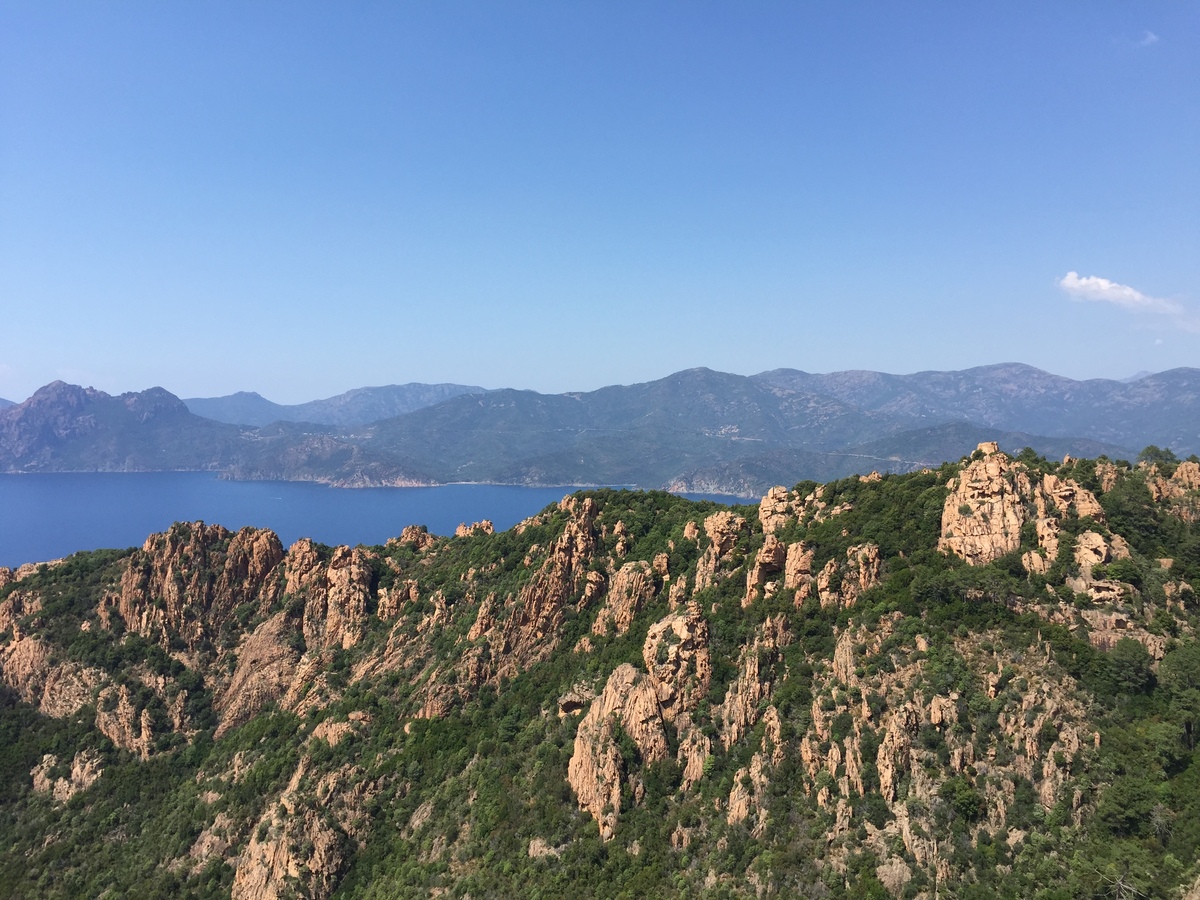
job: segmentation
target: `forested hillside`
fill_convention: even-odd
[[[970,458],[932,470],[773,489],[758,505],[728,508],[655,492],[581,491],[503,534],[480,522],[441,539],[414,525],[382,547],[282,546],[272,532],[183,522],[132,550],[89,553],[0,575],[0,886],[11,897],[948,897],[977,898],[1174,897],[1197,882],[1200,844],[1200,651],[1194,590],[1200,571],[1200,464],[1148,447],[1141,463],[1008,456],[986,443]]]
[[[117,396],[55,381],[12,409],[0,410],[0,473],[214,470],[236,480],[311,481],[341,487],[411,486],[467,482],[523,485],[622,486],[756,498],[784,479],[833,480],[869,471],[910,472],[959,458],[984,440],[1011,450],[1028,447],[1050,457],[1134,456],[1134,448],[1156,443],[1183,455],[1200,450],[1200,369],[1177,369],[1125,383],[1105,380],[1074,381],[1015,363],[953,372],[927,372],[901,376],[852,371],[819,376],[785,369],[747,377],[697,368],[650,382],[560,394],[508,389],[482,392],[463,385],[410,385],[362,389],[314,403],[282,408],[252,393],[185,402],[160,388]]]

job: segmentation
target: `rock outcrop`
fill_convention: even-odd
[[[1071,479],[1047,473],[1040,480],[1033,479],[1024,465],[1011,460],[991,443],[979,445],[977,455],[948,486],[950,490],[944,505],[939,550],[956,554],[972,565],[984,565],[1020,548],[1023,526],[1030,521],[1034,524],[1039,549],[1023,553],[1022,561],[1027,571],[1044,575],[1058,556],[1060,521],[1064,516],[1072,515],[1104,525],[1105,514],[1095,495]]]
[[[130,559],[121,579],[119,593],[107,597],[99,612],[104,625],[110,625],[112,614],[118,614],[127,629],[167,647],[174,640],[181,640],[191,652],[214,639],[242,603],[253,603],[259,608],[268,607],[278,596],[278,582],[274,571],[285,555],[275,533],[246,527],[234,535],[220,526],[197,523],[176,523],[165,533],[149,536],[141,550]]]
[[[793,498],[787,489],[781,486],[776,486],[771,488],[761,500],[759,506],[759,517],[764,533],[770,535],[788,523],[794,516],[794,509]]]
[[[847,548],[845,565],[839,566],[836,560],[831,559],[816,577],[815,582],[816,593],[823,607],[849,607],[854,605],[861,594],[879,583],[882,565],[878,546],[871,542]],[[803,600],[798,594],[797,600]],[[809,596],[806,590],[804,596]]]
[[[311,540],[301,539],[289,549],[286,561],[287,578],[284,592],[288,597],[304,600],[302,627],[305,644],[310,651],[348,649],[359,641],[367,616],[367,608],[370,601],[373,576],[369,552],[360,548],[336,547],[325,561]]]
[[[1022,526],[1027,518],[1023,499],[1031,495],[1030,480],[1023,466],[1016,465],[992,443],[982,443],[977,450],[981,457],[970,462],[957,477],[950,480],[947,485],[950,491],[944,505],[939,549],[954,553],[973,565],[985,564],[1019,548]]]
[[[359,764],[345,763],[332,767],[320,765],[321,756],[351,737],[365,735],[372,726],[372,715],[356,709],[342,718],[326,719],[318,723],[302,746],[300,758],[282,791],[270,799],[237,858],[231,897],[241,898],[327,897],[334,891],[352,854],[363,847],[373,825],[367,808],[381,787]],[[232,770],[214,773],[209,783],[226,788],[241,781],[255,765],[238,755]],[[219,815],[209,831],[208,842],[225,842],[236,830]]]
[[[92,786],[103,774],[102,760],[99,754],[92,750],[83,750],[76,753],[72,760],[70,769],[60,776],[54,777],[55,770],[59,768],[58,756],[51,754],[44,755],[41,762],[30,772],[34,792],[50,794],[56,802],[63,803]]]
[[[104,680],[104,673],[97,669],[85,667],[73,661],[57,659],[50,645],[35,637],[19,634],[0,650],[0,678],[26,702],[37,707],[44,715],[59,718],[74,714],[91,701],[93,692]]]
[[[939,694],[915,689],[925,682],[924,638],[918,635],[908,651],[891,638],[906,622],[896,613],[873,629],[853,627],[840,633],[830,672],[813,681],[812,728],[801,740],[798,753],[806,775],[805,786],[820,806],[834,811],[839,823],[849,820],[851,799],[868,793],[863,747],[877,748],[873,759],[880,795],[891,813],[884,825],[868,825],[866,844],[884,866],[894,866],[898,846],[924,869],[946,877],[950,870],[944,850],[930,836],[937,832],[930,816],[943,785],[951,778],[978,803],[979,826],[994,831],[1003,828],[1019,782],[1032,782],[1042,809],[1049,810],[1070,793],[1071,761],[1080,748],[1096,739],[1084,725],[1086,714],[1073,681],[1056,671],[1053,681],[1044,677],[1051,662],[1042,650],[1017,662],[997,659],[989,635],[957,640],[956,653],[998,705],[998,735],[973,734],[962,718],[968,699],[956,690]],[[935,753],[944,753],[949,766],[934,764]],[[835,847],[840,823],[827,838]],[[1012,687],[1018,678],[1024,689],[1019,692]],[[888,658],[887,666],[870,665]]]
[[[748,529],[746,519],[728,510],[709,515],[704,522],[704,531],[710,542],[697,564],[694,592],[699,592],[714,582],[721,567],[729,561],[741,535]]]
[[[459,538],[490,534],[494,534],[494,527],[491,519],[469,524],[461,523],[456,527],[455,536]]]
[[[738,674],[728,689],[716,717],[722,744],[727,750],[736,743],[759,721],[762,703],[769,699],[774,681],[772,670],[779,651],[790,643],[791,636],[784,616],[767,618],[757,630],[751,643],[742,648],[738,664]]]
[[[622,806],[622,787],[629,788],[635,801],[641,797],[640,766],[668,757],[667,723],[673,723],[679,740],[677,757],[683,772],[684,790],[702,778],[704,763],[711,752],[711,742],[690,717],[709,690],[711,675],[707,624],[694,601],[683,613],[672,614],[650,627],[642,649],[648,675],[624,663],[611,674],[603,691],[592,702],[579,726],[567,775],[582,808],[597,818],[604,840],[612,838]],[[638,749],[639,765],[635,769],[623,755],[618,737],[627,735]]]
[[[597,547],[595,529],[597,509],[594,499],[570,496],[560,502],[560,508],[569,515],[561,535],[553,544],[544,563],[520,592],[515,607],[507,620],[496,626],[498,633],[493,636],[494,654],[500,661],[492,678],[509,677],[548,657],[557,645],[565,607],[574,592],[586,582],[589,563]]]
[[[1170,477],[1163,476],[1155,465],[1147,471],[1146,483],[1152,498],[1156,503],[1165,502],[1167,508],[1186,522],[1192,523],[1200,520],[1200,463],[1189,460],[1179,463]]]
[[[100,692],[95,725],[114,745],[145,760],[155,751],[154,721],[148,708],[135,705],[135,698],[126,684],[113,685],[109,684]]]
[[[749,765],[738,770],[734,776],[734,784],[728,799],[726,819],[729,824],[742,823],[753,817],[752,834],[760,837],[767,824],[766,798],[770,779],[768,774],[769,768],[782,762],[785,756],[781,722],[777,709],[769,705],[764,712],[762,719],[765,724],[764,734],[758,750],[753,754]]]
[[[296,646],[297,628],[285,613],[278,613],[265,621],[244,639],[238,650],[236,668],[226,688],[218,697],[215,706],[221,721],[215,736],[219,738],[233,728],[245,722],[262,709],[284,696],[294,679],[301,653]]]
[[[622,787],[633,774],[632,794],[637,797],[639,785],[622,753],[617,739],[618,733],[628,736],[636,747],[642,761],[650,763],[667,758],[669,749],[656,690],[648,677],[628,664],[622,664],[610,676],[603,691],[592,704],[578,728],[572,756],[568,766],[568,780],[579,799],[580,806],[598,821],[602,838],[607,841],[612,839],[622,804]]]
[[[393,544],[410,547],[419,553],[425,552],[436,545],[437,539],[429,532],[427,527],[422,525],[410,525],[404,527],[398,537],[390,538],[387,543],[389,546]]]
[[[784,571],[788,553],[788,546],[775,538],[773,534],[767,534],[763,545],[756,553],[754,563],[747,576],[747,587],[742,603],[743,609],[761,597],[773,595],[778,585],[778,575]]]
[[[679,714],[692,712],[708,692],[711,678],[711,664],[709,654],[709,629],[697,604],[691,602],[684,613],[670,615],[650,627],[643,646],[643,660],[665,717],[671,721]]]
[[[300,762],[278,803],[271,804],[238,859],[231,894],[232,900],[281,900],[297,896],[296,886],[303,888],[302,896],[323,900],[333,893],[354,846],[353,836],[365,827],[360,823],[347,832],[345,818],[348,809],[361,809],[364,797],[354,797],[353,781],[355,773],[353,767],[344,767],[324,775],[312,770],[311,758],[306,756]]]
[[[797,605],[802,604],[812,592],[815,581],[813,566],[814,551],[801,541],[788,545],[784,569],[784,588],[797,591],[795,597]]]
[[[962,839],[996,847],[996,866],[1020,865],[1030,815],[1051,817],[1067,835],[1092,813],[1105,787],[1087,695],[1059,666],[1063,631],[1054,629],[1054,653],[1022,613],[1033,612],[1105,651],[1132,637],[1156,660],[1194,638],[1195,602],[1187,547],[1164,542],[1153,561],[1112,530],[1096,497],[1089,464],[1021,463],[986,444],[949,484],[939,547],[979,566],[1019,549],[1033,577],[1009,592],[1022,575],[1011,559],[998,579],[930,552],[941,491],[932,472],[907,487],[887,475],[797,492],[774,488],[758,507],[763,533],[729,509],[701,519],[668,498],[579,494],[494,540],[474,526],[456,541],[410,527],[383,549],[327,547],[302,539],[285,551],[271,532],[180,524],[94,574],[71,560],[58,595],[49,575],[0,573],[0,679],[20,700],[59,718],[94,709],[95,722],[63,723],[61,733],[94,726],[94,741],[76,746],[40,745],[21,767],[22,797],[39,814],[94,787],[105,767],[164,754],[211,761],[188,773],[195,828],[174,859],[159,860],[159,869],[187,886],[229,865],[234,897],[332,896],[368,836],[377,806],[431,889],[468,881],[479,865],[480,822],[564,801],[561,748],[573,738],[566,782],[604,841],[619,840],[629,858],[675,852],[704,864],[737,842],[765,849],[800,823],[807,830],[814,879],[853,878],[869,852],[875,877],[897,896],[980,875],[984,851],[970,858],[936,834],[952,813]],[[908,583],[946,573],[962,579],[968,603],[996,602],[1018,616],[993,632],[971,635],[929,599],[927,618],[902,599]],[[513,838],[529,877],[574,863],[575,810],[559,808]],[[770,894],[780,888],[758,862],[731,874],[677,871],[688,889]],[[853,533],[873,504],[898,499],[887,514],[923,516],[920,526],[881,538],[877,527]],[[1162,504],[1187,501],[1192,479],[1121,469],[1112,478],[1163,478]],[[652,803],[672,816],[658,847],[635,807]],[[73,594],[80,571],[97,586],[90,607]],[[502,716],[461,742],[455,736],[499,711]],[[516,759],[509,741],[524,748],[545,740],[529,758]],[[87,796],[64,812],[86,820]]]
[[[655,596],[656,590],[654,575],[650,563],[643,561],[625,562],[610,579],[605,603],[593,625],[593,634],[605,635],[612,631],[618,635],[625,634],[638,612]]]

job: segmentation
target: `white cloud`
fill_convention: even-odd
[[[1144,33],[1143,37],[1137,42],[1137,46],[1142,47],[1147,47],[1156,43],[1160,40],[1158,36],[1152,32],[1147,30]]]
[[[1081,301],[1093,301],[1110,303],[1129,310],[1176,316],[1183,314],[1183,308],[1173,301],[1146,295],[1131,286],[1120,284],[1099,276],[1080,276],[1077,272],[1071,271],[1058,280],[1059,287],[1074,299]]]

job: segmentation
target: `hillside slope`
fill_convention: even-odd
[[[409,384],[358,388],[333,397],[290,405],[273,403],[254,392],[241,392],[221,397],[184,399],[184,403],[196,415],[226,423],[262,427],[277,422],[303,422],[342,427],[355,427],[405,414],[465,394],[485,393],[482,387],[443,383],[439,384],[407,383]]]
[[[23,403],[0,410],[0,471],[15,472],[42,471],[118,471],[207,470],[221,468],[241,443],[240,429],[193,416],[179,398],[160,388],[113,397],[103,392],[56,381],[42,388]]]
[[[160,388],[113,397],[97,390],[55,382],[20,405],[0,411],[0,472],[216,470],[236,479],[314,481],[342,487],[405,486],[465,481],[533,485],[622,485],[756,496],[786,476],[825,480],[868,471],[907,471],[959,457],[992,431],[960,422],[906,430],[892,413],[864,412],[823,395],[763,385],[754,379],[696,368],[645,384],[561,396],[509,390],[464,395],[362,428],[282,421],[259,427],[227,425],[195,415],[184,402]],[[1042,453],[1134,455],[1124,447],[1086,439],[1004,431],[999,438],[1009,448],[1029,446]],[[365,410],[363,394],[344,394],[345,409]],[[262,399],[245,394],[240,400],[255,404]],[[1152,407],[1162,413],[1174,400]],[[383,409],[371,400],[372,415]]]
[[[1194,583],[1200,575],[1200,464],[1127,467],[1105,461],[1011,458],[985,443],[969,460],[922,472],[774,489],[756,506],[724,508],[656,493],[581,491],[504,534],[480,522],[445,540],[412,526],[384,547],[282,546],[272,532],[182,523],[133,551],[80,554],[58,564],[0,572],[0,798],[0,878],[12,896],[383,897],[467,896],[858,897],[1104,897],[1119,888],[1165,899],[1196,879],[1200,836],[1200,766],[1195,765],[1200,665]]]
[[[1200,369],[1181,368],[1124,381],[1101,379],[1077,381],[1014,362],[955,371],[895,375],[863,371],[811,374],[793,370],[777,370],[753,376],[754,381],[776,390],[810,392],[834,398],[866,414],[884,417],[907,428],[963,420],[994,431],[1016,431],[1060,437],[1071,436],[1127,446],[1168,445],[1185,454],[1200,452]]]

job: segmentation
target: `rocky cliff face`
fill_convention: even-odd
[[[1031,523],[1036,546],[1021,553],[1021,563],[1030,574],[1047,576],[1056,562],[1063,567],[1063,586],[1069,593],[1067,597],[1048,588],[1044,599],[1017,604],[1056,624],[1066,625],[1098,649],[1112,650],[1120,639],[1133,639],[1144,645],[1154,660],[1164,657],[1168,637],[1152,630],[1155,616],[1168,611],[1169,598],[1193,591],[1189,583],[1162,578],[1163,602],[1147,603],[1136,585],[1115,578],[1096,577],[1102,566],[1132,558],[1129,540],[1108,528],[1105,512],[1095,494],[1068,477],[1045,473],[1040,480],[989,444],[984,444],[952,488],[944,506],[940,549],[962,556],[974,567],[1021,548],[1021,530],[1014,527]],[[1158,502],[1173,500],[1172,513],[1187,521],[1195,489],[1188,488],[1196,464],[1183,463],[1178,480],[1169,482],[1148,471],[1145,483]],[[1096,465],[1096,476],[1103,493],[1115,489],[1124,475],[1113,465]],[[1170,560],[1156,560],[1156,566],[1165,573],[1170,569]],[[1100,530],[1072,525],[1073,533],[1063,529],[1080,520]]]
[[[677,753],[685,786],[693,784],[702,777],[704,763],[711,750],[711,743],[693,722],[691,716],[708,690],[711,676],[707,627],[698,607],[693,603],[685,612],[669,616],[651,626],[643,646],[644,672],[627,663],[614,670],[601,693],[593,700],[578,728],[566,778],[579,799],[580,807],[597,819],[604,841],[612,838],[624,800],[624,788],[635,803],[645,794],[639,769],[669,756],[668,728],[674,727],[679,747]],[[620,739],[629,737],[637,750],[637,766],[623,754]]]
[[[651,763],[664,759],[669,751],[655,685],[642,673],[629,664],[624,664],[615,670],[579,725],[567,777],[578,797],[580,805],[598,821],[603,840],[612,839],[622,804],[622,786],[632,778],[632,795],[636,799],[644,790],[635,773],[627,771],[629,766],[617,741],[618,733],[631,739],[642,762]]]
[[[574,495],[502,535],[475,526],[448,540],[411,527],[381,548],[325,547],[303,539],[286,550],[269,531],[180,523],[127,555],[69,557],[56,566],[0,573],[0,681],[53,738],[18,745],[20,785],[7,794],[12,819],[38,838],[0,831],[39,874],[50,864],[54,833],[102,821],[137,847],[151,846],[136,834],[164,830],[149,878],[171,879],[176,892],[242,897],[328,896],[378,880],[403,894],[459,886],[481,896],[519,893],[610,855],[656,890],[723,891],[732,896],[836,896],[862,884],[897,897],[932,896],[940,884],[1042,884],[1036,862],[1052,839],[1061,854],[1076,853],[1113,818],[1106,792],[1124,779],[1108,754],[1134,740],[1154,742],[1160,821],[1184,784],[1188,706],[1154,695],[1147,709],[1172,709],[1176,724],[1147,719],[1109,741],[1101,708],[1135,709],[1095,693],[1118,681],[1144,693],[1187,681],[1179,654],[1196,640],[1190,505],[1200,493],[1183,464],[1169,477],[1147,468],[1010,458],[987,444],[963,464],[910,476],[870,476],[801,490],[772,489],[755,510],[701,508],[675,497],[608,492]],[[140,772],[150,773],[159,801],[127,794]],[[125,820],[141,802],[160,803],[159,819]],[[1140,853],[1165,852],[1170,841],[1144,832]],[[1128,525],[1140,520],[1165,523],[1151,536]]]
[[[1025,498],[1030,496],[1032,491],[1028,476],[1021,467],[1014,467],[994,443],[981,444],[977,452],[982,457],[971,462],[957,478],[948,483],[950,493],[947,498],[942,521],[942,535],[938,548],[958,555],[973,564],[986,564],[1018,548],[1020,544],[1022,527],[1026,520]]]
[[[1027,553],[1025,560],[1026,568],[1045,570],[1057,554],[1059,522],[1067,514],[1104,524],[1104,511],[1094,495],[1071,479],[1046,473],[1039,481],[1031,477],[1025,466],[1013,462],[991,442],[979,446],[974,460],[948,486],[950,490],[943,512],[940,549],[958,555],[974,566],[988,563],[1020,548],[1023,528],[1027,521],[1035,523],[1040,560]]]
[[[92,786],[103,774],[102,760],[95,751],[79,751],[73,757],[69,770],[64,766],[62,775],[56,776],[56,772],[60,769],[58,757],[53,754],[45,754],[40,763],[31,770],[32,787],[35,792],[51,795],[56,803],[65,803],[78,794]]]
[[[119,592],[107,596],[99,614],[107,627],[114,612],[128,629],[152,641],[166,645],[181,639],[191,653],[212,643],[242,604],[254,604],[258,610],[268,608],[279,597],[277,580],[269,578],[285,555],[278,539],[272,532],[246,528],[234,535],[218,525],[178,523],[163,534],[151,536],[123,572]]]
[[[610,579],[605,603],[593,625],[593,634],[605,635],[612,631],[619,635],[627,632],[637,614],[656,593],[656,587],[650,562],[642,561],[625,562]]]

